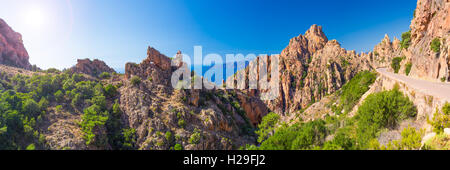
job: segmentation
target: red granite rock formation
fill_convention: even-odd
[[[31,69],[31,65],[29,62],[29,56],[24,46],[21,34],[18,33],[12,30],[12,29],[4,20],[0,19],[0,64],[3,64],[16,67],[27,69]]]

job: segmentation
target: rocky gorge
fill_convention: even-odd
[[[409,31],[405,32],[400,39],[385,35],[370,53],[361,53],[344,49],[337,40],[329,40],[321,26],[313,25],[303,34],[293,38],[277,57],[279,61],[279,79],[275,91],[280,95],[273,100],[264,100],[263,96],[268,90],[249,89],[249,75],[260,72],[259,68],[246,67],[224,81],[222,86],[212,84],[199,75],[187,68],[187,64],[182,61],[182,52],[178,51],[175,58],[168,57],[152,47],[148,47],[146,56],[141,63],[125,63],[125,74],[118,74],[103,61],[86,59],[78,60],[76,65],[65,71],[33,70],[20,34],[13,31],[4,21],[0,19],[0,59],[2,103],[1,110],[14,109],[18,112],[34,110],[30,113],[24,114],[23,126],[18,131],[26,137],[11,135],[13,131],[0,127],[0,140],[15,140],[11,142],[4,142],[9,147],[24,148],[32,143],[38,145],[38,149],[58,150],[62,149],[85,150],[123,149],[150,150],[234,150],[250,145],[260,145],[258,136],[267,124],[264,120],[267,115],[279,116],[279,121],[271,128],[282,127],[299,123],[303,125],[319,120],[337,119],[334,130],[345,127],[352,119],[360,114],[359,108],[365,103],[367,98],[388,90],[397,89],[413,104],[416,110],[416,117],[400,122],[398,126],[385,129],[376,140],[383,145],[400,139],[401,131],[411,126],[417,129],[424,129],[423,144],[434,131],[432,121],[434,111],[443,108],[450,99],[419,88],[416,82],[430,86],[442,86],[445,92],[450,80],[450,0],[418,0]],[[351,99],[356,103],[348,108],[341,107],[348,104],[341,98],[346,86],[362,72],[370,72],[377,76],[362,95]],[[189,89],[172,88],[172,75],[179,71],[190,75],[190,80],[178,81],[178,85],[188,85]],[[227,89],[228,86],[237,86],[236,76],[245,76],[244,89]],[[215,86],[211,89],[194,89],[192,85],[198,82]],[[338,133],[325,135],[321,142],[335,140]],[[23,101],[17,103],[34,109],[19,109],[13,106],[15,99]],[[265,56],[261,56],[250,62],[261,62]],[[4,111],[8,116],[15,115],[13,111]],[[277,130],[267,134],[274,136]],[[273,79],[270,75],[264,78]]]

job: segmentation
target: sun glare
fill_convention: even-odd
[[[42,29],[47,23],[46,24],[47,20],[45,13],[45,11],[41,8],[37,6],[33,6],[35,7],[31,7],[26,11],[25,12],[24,17],[24,21],[27,26],[31,29]]]

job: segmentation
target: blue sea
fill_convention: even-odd
[[[210,82],[214,82],[219,85],[222,84],[222,80],[225,80],[236,73],[238,68],[237,63],[234,63],[234,67],[233,65],[224,64],[218,65],[191,65],[190,68],[195,71],[197,75],[205,76],[205,75],[209,70],[214,71],[211,69],[216,69],[215,72],[219,72],[220,67],[222,67],[223,72],[222,73],[223,77],[217,82],[215,82],[216,78],[216,75],[213,75],[209,80]],[[125,72],[125,68],[114,68],[115,71],[119,73],[124,74]],[[246,62],[245,65],[246,68],[248,66],[248,62]]]

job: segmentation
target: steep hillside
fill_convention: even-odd
[[[173,88],[170,84],[172,73],[182,65],[176,63],[172,64],[171,60],[153,48],[149,47],[148,52],[148,57],[140,64],[128,63],[126,66],[125,80],[123,80],[123,86],[118,89],[120,94],[120,106],[124,114],[122,118],[125,124],[131,128],[136,130],[136,147],[142,149],[168,149],[176,144],[180,145],[187,149],[234,149],[247,143],[253,143],[251,132],[252,127],[246,117],[244,111],[236,101],[238,100],[236,94],[223,90],[178,90]],[[175,137],[169,140],[163,135],[169,133]]]

